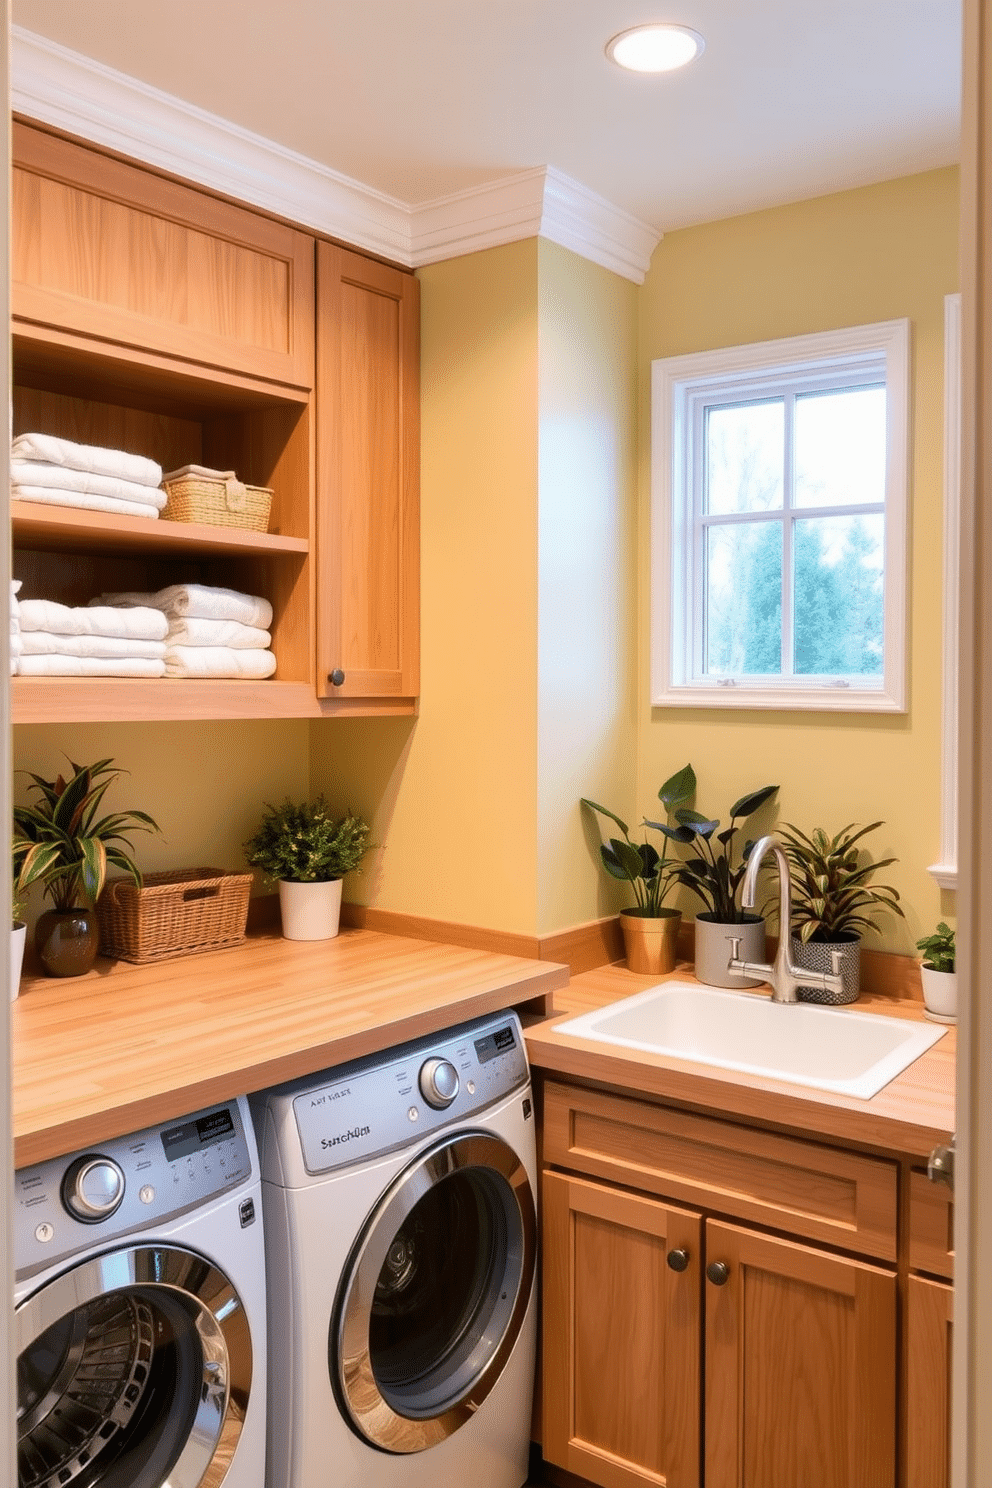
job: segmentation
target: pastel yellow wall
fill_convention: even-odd
[[[907,952],[941,915],[953,912],[953,896],[942,896],[925,869],[940,856],[939,785],[941,716],[941,604],[944,296],[958,289],[958,174],[950,168],[668,234],[656,250],[640,302],[641,476],[640,515],[645,561],[649,526],[649,376],[654,358],[901,317],[912,321],[912,489],[910,593],[910,712],[898,716],[662,709],[641,708],[638,750],[638,800],[648,812],[660,781],[689,758],[700,780],[699,808],[720,817],[738,794],[778,781],[781,819],[835,831],[849,822],[883,819],[887,825],[872,836],[873,856],[895,855],[900,862],[885,874],[903,895],[907,921],[888,920],[883,939],[869,943]],[[648,570],[641,560],[639,696],[648,699]]]
[[[538,821],[537,931],[549,932],[613,912],[626,902],[619,886],[602,871],[598,861],[599,831],[578,806],[582,795],[601,801],[623,816],[634,810],[635,682],[635,485],[637,288],[632,283],[542,239],[539,252],[540,324],[539,428]]]
[[[310,726],[313,786],[371,815],[380,849],[348,887],[348,896],[383,908],[522,933],[534,933],[537,892],[537,652],[538,244],[532,239],[422,269],[421,702],[417,720],[339,720]]]
[[[244,872],[243,842],[258,823],[265,802],[305,796],[309,789],[308,728],[304,721],[268,720],[249,722],[143,724],[19,725],[13,729],[14,767],[52,778],[66,769],[66,756],[83,765],[108,757],[129,774],[111,786],[105,799],[108,809],[139,809],[149,812],[162,829],[162,838],[140,832],[133,837],[136,862],[145,872],[202,865]],[[30,781],[14,773],[14,801],[24,802]],[[30,907],[37,913],[41,902],[35,894]]]

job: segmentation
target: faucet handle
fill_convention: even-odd
[[[836,977],[842,976],[842,952],[835,950],[831,950],[830,954],[832,970],[832,974]]]
[[[731,958],[734,961],[740,961],[740,950],[742,941],[742,937],[731,937],[731,949],[732,953]]]

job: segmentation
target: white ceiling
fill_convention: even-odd
[[[13,0],[14,23],[238,125],[412,207],[536,167],[551,166],[659,231],[950,164],[958,159],[961,29],[959,0],[348,0],[290,0],[264,5],[227,0]],[[684,72],[651,79],[622,72],[606,61],[603,46],[614,33],[643,20],[678,20],[704,34],[706,52]]]

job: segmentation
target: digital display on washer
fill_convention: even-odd
[[[514,1031],[511,1024],[473,1042],[480,1063],[484,1063],[504,1053],[515,1046],[516,1041]]]
[[[187,1156],[214,1142],[234,1134],[235,1128],[230,1112],[227,1108],[221,1108],[195,1120],[189,1121],[161,1133],[166,1159],[171,1162]]]

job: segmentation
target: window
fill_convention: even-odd
[[[652,703],[668,705],[905,711],[908,322],[899,321],[657,361],[653,365]]]

